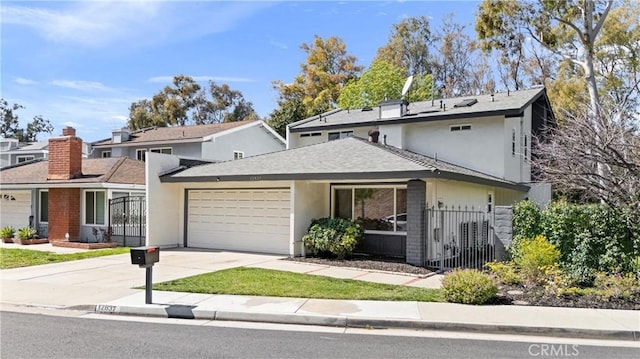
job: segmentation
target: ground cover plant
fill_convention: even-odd
[[[126,247],[119,247],[117,248],[101,249],[75,253],[57,254],[52,252],[33,250],[14,248],[0,248],[0,269],[5,269],[32,266],[53,263],[77,260],[104,256],[129,253],[130,249]]]

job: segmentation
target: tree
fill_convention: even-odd
[[[191,124],[203,124],[236,121],[247,119],[258,119],[251,102],[245,100],[240,91],[232,90],[227,84],[219,85],[210,80],[207,92],[189,76],[178,75],[173,78],[172,86],[167,86],[150,99],[143,99],[131,104],[128,126],[132,130],[155,126],[161,127]]]
[[[291,94],[296,96],[302,92],[302,102],[307,117],[313,116],[335,108],[341,89],[351,80],[357,77],[363,67],[356,65],[356,57],[347,54],[345,42],[337,37],[331,37],[325,40],[316,35],[312,44],[302,44],[301,49],[307,53],[306,62],[301,64],[301,73],[297,76],[292,84],[285,84],[279,81],[273,83],[278,90],[282,99],[287,100]]]
[[[400,99],[403,86],[406,80],[406,71],[402,68],[393,64],[380,60],[375,60],[367,71],[365,71],[359,79],[350,81],[343,89],[338,100],[338,104],[340,108],[348,109],[353,108],[361,108],[367,106],[373,106],[385,100]],[[407,99],[412,102],[426,100],[432,98],[433,84],[431,75],[424,74],[416,75],[412,86],[407,94]]]
[[[253,108],[253,104],[245,100],[241,92],[237,90],[233,90],[226,84],[218,85],[213,81],[209,81],[209,86],[208,90],[211,100],[207,100],[205,94],[201,93],[195,105],[196,109],[193,119],[196,124],[203,124],[240,121],[247,119],[257,119],[258,117]]]
[[[278,101],[278,107],[270,114],[268,122],[269,126],[282,136],[286,138],[286,126],[291,123],[304,119],[306,116],[305,108],[302,102],[302,94],[295,96],[291,94],[286,98],[280,98]]]
[[[373,62],[378,61],[384,61],[390,63],[406,70],[405,76],[411,75],[428,74],[432,74],[432,64],[431,49],[434,43],[434,39],[431,34],[430,25],[428,18],[424,16],[418,17],[409,17],[394,25],[390,36],[386,44],[382,47],[378,49],[377,54]]]
[[[19,142],[33,142],[37,141],[37,136],[42,133],[53,133],[53,127],[48,119],[44,119],[41,115],[37,115],[27,124],[26,128],[19,128],[19,118],[15,111],[25,108],[21,105],[17,104],[10,105],[3,97],[0,101],[0,134],[5,138],[13,138],[18,139]]]

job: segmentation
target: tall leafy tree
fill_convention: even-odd
[[[343,89],[338,100],[339,107],[347,109],[352,108],[361,108],[367,106],[373,106],[385,100],[400,99],[403,86],[406,80],[406,70],[394,64],[379,60],[375,60],[359,79],[350,81]],[[433,85],[431,75],[423,74],[416,75],[412,86],[407,94],[408,101],[419,101],[426,100],[432,97]]]
[[[392,31],[386,44],[378,49],[376,57],[373,61],[384,61],[395,65],[406,70],[406,75],[432,74],[432,60],[431,50],[434,44],[434,37],[431,32],[429,19],[423,15],[418,17],[409,17],[392,26]]]
[[[207,99],[204,93],[201,93],[195,105],[196,109],[193,117],[196,124],[203,124],[240,121],[247,119],[257,119],[258,117],[254,110],[251,102],[245,100],[241,92],[230,88],[227,84],[218,85],[213,81],[209,81],[208,93],[211,99]]]
[[[37,135],[44,133],[53,133],[53,127],[49,120],[45,119],[40,115],[36,115],[27,125],[25,128],[21,128],[19,122],[19,118],[16,112],[19,110],[25,108],[21,105],[17,104],[10,105],[3,97],[0,101],[0,135],[5,138],[13,138],[18,139],[19,142],[33,142],[37,141]]]

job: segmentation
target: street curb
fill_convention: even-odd
[[[153,317],[207,320],[255,322],[353,328],[396,329],[406,329],[452,331],[492,334],[501,334],[543,336],[590,339],[636,341],[640,341],[640,331],[630,330],[606,330],[573,328],[521,326],[515,325],[442,322],[423,320],[401,319],[389,319],[358,317],[297,314],[203,310],[199,310],[196,306],[182,305],[159,305],[131,306],[101,305],[95,305],[95,312],[99,314],[108,314]]]

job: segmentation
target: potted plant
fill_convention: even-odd
[[[15,229],[11,226],[6,226],[0,229],[0,236],[3,242],[6,243],[11,243],[13,242],[13,238],[15,234]]]
[[[22,227],[24,228],[20,228],[17,232],[17,240],[18,240],[20,244],[29,244],[31,240],[35,239],[37,235],[37,231],[33,228],[29,227]]]

